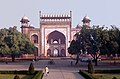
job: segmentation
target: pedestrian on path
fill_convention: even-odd
[[[49,74],[49,70],[47,65],[45,68],[45,75],[47,76]]]

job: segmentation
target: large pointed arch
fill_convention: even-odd
[[[66,39],[64,34],[58,31],[54,31],[50,33],[47,37],[48,38],[47,41],[48,44],[65,44],[66,43]]]

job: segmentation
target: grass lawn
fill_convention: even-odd
[[[15,74],[0,74],[0,79],[14,79]],[[19,79],[33,79],[31,78],[35,76],[33,75],[24,75],[20,74],[19,76],[19,74],[17,75],[21,78]]]
[[[93,74],[93,77],[96,79],[112,79],[113,77],[117,77],[115,78],[120,79],[120,74]]]

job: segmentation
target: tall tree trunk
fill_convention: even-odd
[[[12,58],[12,62],[14,62],[15,61],[15,57],[13,56]]]
[[[77,57],[75,65],[77,65],[79,60],[79,54],[77,54]]]
[[[15,60],[15,55],[14,52],[11,56],[12,58],[12,62],[16,61]]]
[[[94,59],[95,66],[98,66],[98,61],[97,61],[100,55],[99,56],[95,53],[96,54],[91,54],[91,55]]]
[[[98,66],[97,58],[93,59],[95,60],[95,66]]]

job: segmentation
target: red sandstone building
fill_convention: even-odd
[[[21,29],[22,33],[27,35],[30,39],[32,43],[36,46],[36,52],[34,52],[38,55],[36,56],[57,56],[62,57],[69,56],[68,52],[67,51],[68,46],[69,48],[70,42],[72,39],[73,41],[73,36],[78,32],[79,32],[81,28],[80,27],[82,26],[78,25],[76,26],[78,27],[72,28],[72,12],[70,11],[71,12],[67,15],[57,15],[51,14],[53,15],[46,14],[48,15],[44,14],[43,15],[40,11],[40,28],[36,28],[32,25],[29,25],[29,20],[26,16],[22,17],[21,22],[20,20],[21,24]],[[84,26],[85,25],[90,26],[90,20],[88,16],[85,16],[82,21]]]

